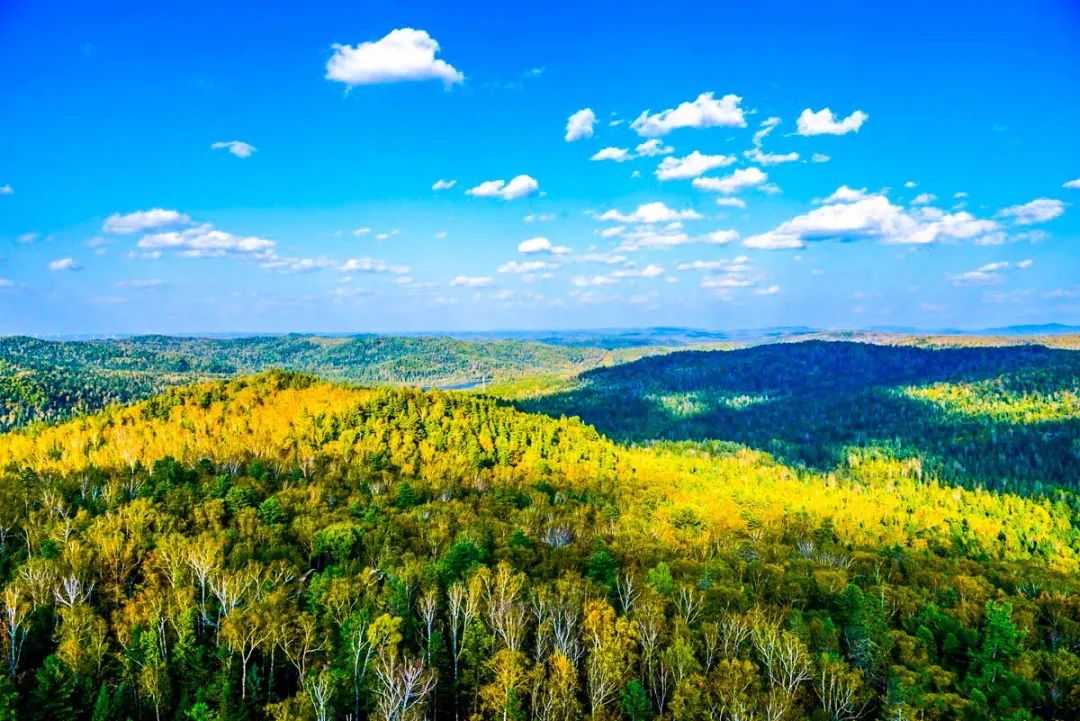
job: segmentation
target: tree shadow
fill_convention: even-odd
[[[965,383],[1001,378],[1001,385],[1049,393],[1077,389],[1080,377],[1080,353],[1037,346],[931,349],[844,342],[807,341],[728,351],[685,351],[582,373],[577,389],[517,403],[519,409],[556,415],[577,415],[613,439],[625,442],[664,440],[727,440],[766,451],[786,463],[825,471],[845,462],[853,447],[882,449],[898,457],[922,459],[924,471],[946,482],[1026,493],[1041,493],[1057,485],[1075,489],[1080,481],[1080,417],[1066,417],[1030,423],[1011,422],[989,414],[953,412],[931,402],[905,395],[901,388],[942,382]]]

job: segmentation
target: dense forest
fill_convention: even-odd
[[[342,337],[292,336],[219,339],[146,336],[128,339],[54,342],[24,337],[0,338],[0,431],[38,420],[58,420],[115,403],[142,399],[171,386],[205,380],[226,378],[277,368],[315,373],[325,378],[369,384],[388,384],[414,386],[468,386],[530,374],[566,374],[626,358],[636,358],[659,349],[640,347],[619,350],[507,340],[466,341],[434,336],[400,337],[370,335]]]
[[[758,450],[718,440],[619,446],[578,420],[531,414],[473,393],[337,386],[303,374],[276,373],[170,390],[140,404],[0,435],[1,648],[7,673],[0,675],[0,718],[60,721],[456,719],[733,720],[1076,719],[1080,713],[1080,544],[1075,511],[1059,500],[949,487],[926,464],[874,447],[852,448],[845,463],[826,472],[785,464]],[[831,382],[816,376],[805,384],[858,390],[860,376],[887,373],[885,357],[867,356]],[[983,385],[955,398],[931,386],[909,402],[979,412]],[[796,355],[822,349],[792,345],[792,379],[814,367]],[[749,409],[776,386],[740,387]],[[927,378],[895,371],[894,388]],[[988,367],[966,360],[973,381]],[[1037,366],[1041,351],[1024,350],[1024,361]]]
[[[913,345],[875,345],[861,343],[810,341],[798,343],[765,345],[733,351],[684,351],[585,372],[572,381],[531,389],[517,404],[525,410],[579,417],[617,440],[639,442],[655,440],[731,441],[766,451],[787,463],[824,471],[850,464],[853,450],[861,449],[917,463],[922,475],[949,483],[1029,494],[1053,494],[1059,487],[1080,491],[1080,353],[1041,346],[920,348]]]

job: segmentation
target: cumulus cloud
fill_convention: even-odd
[[[820,202],[823,203],[854,202],[863,199],[867,196],[867,188],[853,189],[846,185],[842,185],[829,196]]]
[[[243,141],[235,140],[231,141],[220,141],[212,143],[210,147],[215,150],[224,149],[238,158],[248,158],[258,149],[253,146]]]
[[[213,258],[229,256],[249,257],[261,260],[273,260],[274,241],[254,236],[240,236],[214,228],[211,224],[202,224],[188,229],[149,234],[140,239],[137,246],[145,250],[175,250],[183,257],[196,258]]]
[[[456,186],[458,180],[452,179],[448,180],[444,179],[438,179],[432,186],[433,191],[449,190]]]
[[[591,156],[590,160],[599,161],[608,160],[616,162],[623,162],[631,159],[632,157],[627,149],[614,147],[605,147]]]
[[[535,237],[522,241],[518,246],[518,251],[523,254],[546,253],[557,255],[569,254],[571,251],[570,247],[553,245],[549,239],[545,237]]]
[[[1078,178],[1073,180],[1065,182],[1062,187],[1069,189],[1080,189],[1080,178]],[[10,193],[10,186],[5,186],[8,190]]]
[[[893,244],[927,244],[947,240],[971,239],[996,231],[999,226],[994,221],[977,219],[969,213],[961,212],[950,214],[936,208],[922,207],[908,211],[892,203],[883,194],[866,195],[864,190],[853,190],[843,185],[831,198],[832,202],[781,224],[772,231],[748,237],[743,242],[744,246],[765,249],[779,249],[802,248],[809,242],[833,239],[843,241],[874,239]]]
[[[616,210],[609,210],[596,217],[600,221],[613,221],[627,223],[660,223],[685,220],[696,220],[704,217],[699,213],[690,209],[679,211],[670,208],[662,202],[658,201],[641,205],[633,212],[626,214]]]
[[[933,203],[937,198],[936,196],[930,193],[920,193],[913,198],[911,202],[912,205],[927,205]]]
[[[730,155],[705,155],[696,150],[681,158],[671,157],[664,158],[655,171],[656,177],[662,181],[695,178],[708,171],[716,168],[725,167],[734,163],[736,158]]]
[[[48,265],[49,271],[64,271],[79,270],[81,266],[78,261],[71,257],[65,257],[51,261]]]
[[[570,115],[567,121],[565,136],[565,142],[572,142],[580,139],[592,137],[596,120],[595,112],[589,108],[584,108]]]
[[[486,276],[473,276],[457,275],[451,282],[451,286],[472,287],[487,287],[493,284],[493,278]]]
[[[1046,222],[1064,214],[1065,204],[1060,200],[1045,198],[1040,198],[1023,204],[1010,206],[1000,211],[999,215],[1013,218],[1014,222],[1020,225],[1028,225]]]
[[[10,195],[14,194],[14,189],[10,184],[6,184],[0,187],[0,195]]]
[[[745,188],[760,185],[766,181],[767,174],[755,167],[734,170],[732,174],[720,178],[710,177],[704,177],[694,178],[693,187],[703,190],[731,194],[735,193]]]
[[[508,183],[501,179],[486,181],[466,191],[467,194],[477,197],[497,197],[507,201],[522,198],[532,194],[539,188],[537,181],[528,175],[518,175],[511,179]]]
[[[864,111],[857,110],[847,117],[838,121],[828,107],[814,113],[810,108],[804,109],[797,120],[797,133],[803,136],[828,135],[843,135],[853,132],[857,132],[869,117]]]
[[[434,58],[440,49],[439,45],[426,31],[409,28],[394,29],[380,40],[365,42],[357,46],[337,44],[333,45],[334,53],[326,65],[326,78],[351,86],[409,81],[440,80],[448,87],[464,81],[464,75],[445,61]]]
[[[186,215],[174,210],[168,210],[160,208],[137,211],[126,214],[114,214],[108,217],[102,226],[106,232],[121,234],[130,234],[172,226],[183,226],[191,224],[191,219]]]
[[[635,149],[636,154],[640,157],[650,157],[670,154],[674,152],[674,148],[665,144],[660,140],[656,138],[652,138],[637,145]]]
[[[717,100],[712,92],[700,94],[693,102],[684,102],[675,108],[652,114],[647,110],[631,123],[631,127],[642,137],[656,137],[665,135],[678,128],[702,128],[719,126],[732,127],[745,127],[746,123],[743,110],[740,106],[742,98],[733,94],[728,94]]]

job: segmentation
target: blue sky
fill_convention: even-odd
[[[0,333],[472,330],[670,325],[740,329],[773,325],[965,327],[1080,320],[1080,11],[1072,1],[878,3],[597,3],[489,4],[317,2],[268,10],[263,3],[96,3],[7,0],[0,7]]]

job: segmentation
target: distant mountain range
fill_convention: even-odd
[[[179,334],[171,337],[218,339],[310,337],[338,338],[409,337],[446,337],[467,341],[511,340],[530,341],[555,345],[614,349],[648,346],[678,346],[774,339],[813,335],[857,340],[862,334],[993,336],[1044,336],[1080,334],[1080,326],[1057,323],[1015,325],[980,329],[940,328],[932,329],[905,326],[873,326],[857,329],[829,329],[804,326],[778,326],[759,328],[721,330],[674,326],[626,328],[466,331],[439,331],[400,333],[205,333]],[[90,340],[118,340],[155,337],[170,337],[166,334],[151,336],[131,334],[78,334],[71,335],[37,336],[49,340],[77,341]]]

